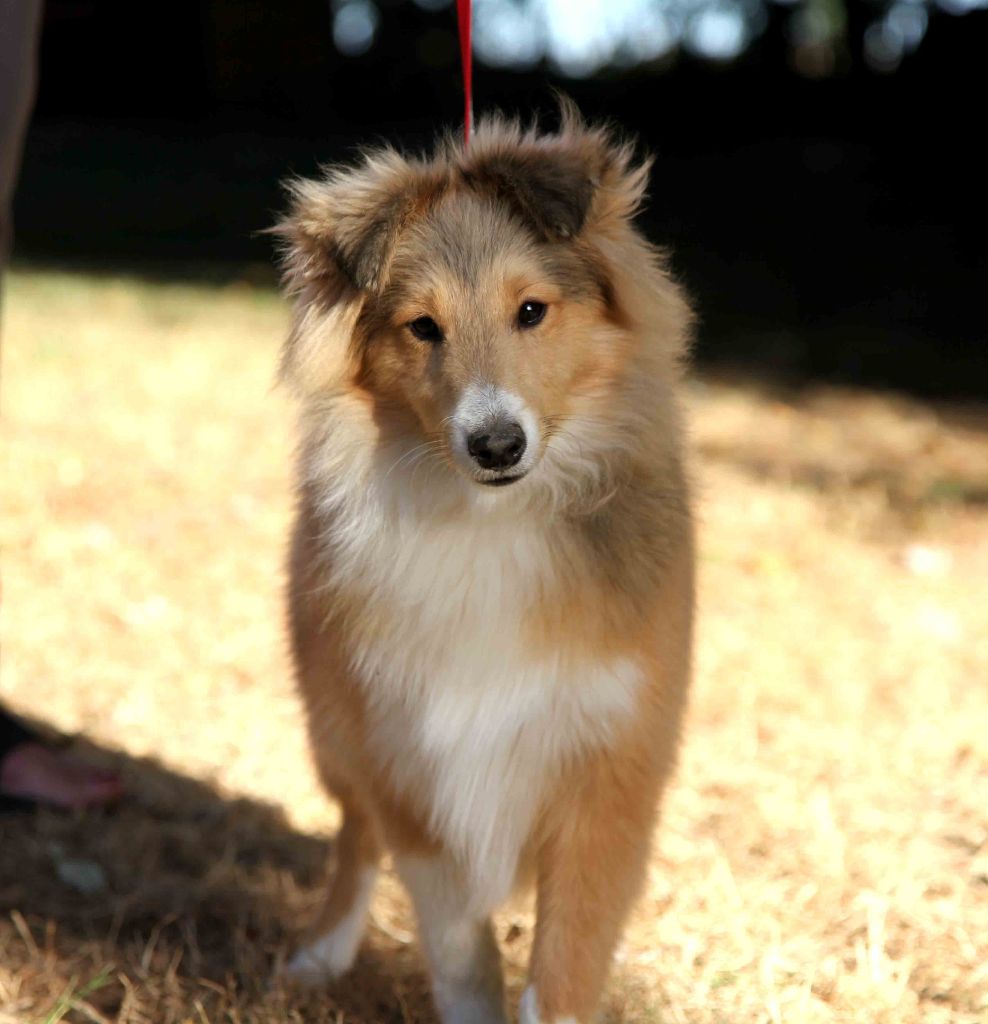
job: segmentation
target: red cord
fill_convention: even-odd
[[[457,16],[458,20],[465,104],[464,119],[464,138],[465,146],[469,144],[473,118],[472,91],[472,61],[471,38],[471,0],[457,0]]]

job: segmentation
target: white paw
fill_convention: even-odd
[[[321,988],[339,979],[351,968],[357,951],[348,944],[346,948],[342,948],[337,936],[331,933],[321,939],[301,948],[287,961],[281,973],[281,978],[291,984],[308,989]]]
[[[365,868],[360,874],[356,891],[350,909],[329,931],[299,949],[285,965],[281,973],[282,979],[292,984],[307,988],[323,987],[343,976],[354,963],[365,928],[373,888],[377,873],[376,868]]]
[[[535,986],[529,986],[524,991],[519,1006],[519,1024],[545,1024],[539,1016]],[[558,1018],[551,1024],[576,1024],[575,1018],[570,1017]]]
[[[540,1024],[538,1013],[536,995],[534,987],[530,986],[523,991],[519,1006],[519,1024]]]
[[[444,998],[441,992],[436,991],[437,1002],[440,1009],[440,1014],[443,1024],[507,1024],[508,1019],[503,1002],[481,994],[460,993],[452,998],[448,995]]]

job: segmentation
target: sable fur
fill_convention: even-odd
[[[467,151],[447,138],[430,157],[410,158],[385,148],[291,188],[292,209],[276,230],[283,242],[286,286],[296,305],[280,373],[300,403],[299,508],[292,546],[289,595],[294,655],[317,766],[345,813],[326,909],[289,972],[317,981],[345,971],[354,954],[378,859],[389,849],[416,905],[439,1012],[446,1024],[495,1024],[508,1019],[489,914],[526,875],[537,882],[537,921],[529,987],[521,1006],[525,1024],[590,1020],[599,1001],[613,948],[642,879],[660,795],[672,764],[689,675],[693,582],[692,533],[677,394],[691,317],[682,293],[631,221],[643,197],[648,169],[605,129],[588,127],[565,105],[561,130],[546,135],[497,117],[481,122]],[[519,419],[529,441],[518,482],[494,490],[464,453],[459,430],[490,406]],[[441,346],[417,340],[407,326],[425,315],[443,327]],[[520,302],[546,303],[545,321],[529,331],[516,322]]]

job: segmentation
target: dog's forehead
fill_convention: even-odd
[[[445,197],[409,230],[402,248],[402,255],[413,260],[421,267],[425,264],[434,272],[443,274],[471,288],[485,287],[493,276],[501,276],[510,265],[521,267],[539,262],[539,247],[533,235],[504,204],[492,198],[456,191]]]

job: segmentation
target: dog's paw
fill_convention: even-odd
[[[355,950],[340,947],[331,934],[300,948],[284,965],[278,974],[279,980],[290,985],[305,989],[315,989],[325,987],[340,978],[349,971],[355,958]]]
[[[465,992],[461,990],[457,993],[443,992],[440,983],[434,992],[440,1009],[440,1014],[443,1024],[508,1024],[509,1019],[503,997],[490,994]]]
[[[519,1006],[519,1024],[544,1024],[539,1014],[536,991],[533,986],[529,986],[524,991]],[[575,1018],[570,1017],[556,1019],[552,1024],[576,1024]]]

